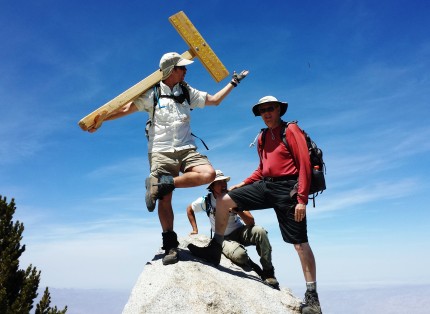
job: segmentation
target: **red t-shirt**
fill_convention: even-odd
[[[249,184],[253,182],[261,180],[265,177],[278,177],[292,175],[298,175],[298,190],[297,199],[300,204],[307,204],[311,177],[311,167],[308,150],[305,138],[302,131],[295,123],[291,123],[287,128],[286,137],[289,149],[287,149],[281,138],[281,132],[282,124],[274,129],[268,129],[265,135],[264,147],[258,146],[258,152],[260,156],[260,161],[259,166],[248,178],[244,180],[245,184]],[[261,144],[260,137],[258,143]]]

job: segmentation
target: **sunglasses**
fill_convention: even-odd
[[[268,106],[270,107],[263,108],[259,108],[258,110],[260,114],[262,114],[266,112],[273,112],[275,110],[275,106]]]
[[[176,66],[173,68],[184,70],[186,70],[186,66]]]

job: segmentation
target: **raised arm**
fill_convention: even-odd
[[[239,75],[235,72],[233,73],[232,80],[223,88],[214,95],[210,95],[210,94],[207,95],[205,104],[208,105],[215,105],[215,106],[219,105],[224,98],[233,90],[233,88],[237,86],[240,82],[243,79],[248,75],[249,71],[247,70],[243,70]]]

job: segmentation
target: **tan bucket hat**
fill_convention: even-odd
[[[216,176],[214,180],[207,186],[207,189],[209,189],[212,184],[217,181],[224,180],[228,181],[227,182],[231,179],[230,178],[229,176],[224,176],[223,172],[220,170],[216,170]]]
[[[269,103],[276,103],[280,105],[280,116],[283,116],[286,112],[288,107],[288,103],[279,101],[273,96],[264,96],[264,97],[260,99],[258,103],[253,106],[252,110],[255,116],[259,116],[261,115],[258,109],[259,105]]]

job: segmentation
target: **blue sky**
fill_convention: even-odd
[[[250,69],[250,74],[220,106],[193,111],[192,123],[194,133],[203,138],[211,150],[198,149],[207,155],[215,167],[232,177],[231,183],[238,183],[256,168],[258,161],[255,149],[248,146],[264,123],[252,115],[251,108],[262,96],[271,95],[290,104],[285,120],[297,120],[323,149],[327,168],[327,190],[317,198],[317,208],[308,207],[309,238],[316,257],[319,288],[338,285],[355,287],[400,284],[430,284],[430,271],[422,266],[430,264],[428,211],[430,131],[429,121],[430,71],[429,2],[405,1],[233,1],[119,2],[47,1],[28,2],[0,0],[0,95],[2,102],[0,121],[0,195],[15,199],[18,207],[15,218],[25,223],[24,242],[26,250],[20,264],[23,268],[31,263],[42,271],[42,285],[61,288],[112,288],[131,289],[146,262],[151,259],[161,244],[161,230],[157,214],[146,212],[144,180],[148,174],[147,150],[144,129],[147,114],[140,113],[107,123],[95,134],[84,133],[77,124],[80,119],[156,70],[162,54],[170,51],[185,52],[188,48],[167,18],[182,9],[211,46],[230,72]],[[277,277],[283,286],[304,286],[300,265],[294,249],[282,241],[273,209],[254,213],[257,222],[269,231]],[[185,212],[186,204],[205,193],[204,186],[174,191],[175,230],[181,238],[191,231]],[[216,83],[197,60],[189,68],[186,79],[190,85],[213,94],[229,82]],[[201,232],[210,235],[205,215],[197,218]]]

